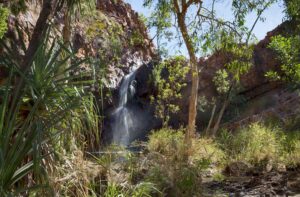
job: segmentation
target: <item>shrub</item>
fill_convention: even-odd
[[[152,152],[157,152],[163,155],[172,157],[175,156],[181,157],[183,155],[185,147],[184,138],[184,133],[183,129],[177,130],[178,131],[168,128],[162,128],[161,130],[153,132],[152,133],[149,137],[149,142],[148,140],[147,148]]]
[[[131,35],[129,40],[129,44],[131,47],[142,46],[144,43],[144,39],[143,35],[138,31],[136,30],[134,31],[133,31]]]
[[[234,160],[243,161],[254,165],[259,164],[264,161],[274,161],[279,159],[279,150],[281,145],[280,142],[280,131],[277,129],[263,126],[257,123],[255,123],[246,128],[241,130],[235,135],[229,133],[225,131],[222,133],[218,140],[219,140],[221,147],[228,155],[230,159]]]
[[[124,191],[123,190],[120,186],[115,184],[116,183],[109,183],[107,187],[106,192],[104,194],[105,197],[120,196],[128,196],[123,194],[126,192]]]
[[[300,136],[299,131],[295,131],[297,132],[290,132],[283,136],[282,139],[281,143],[282,147],[281,157],[283,160],[283,162],[286,166],[291,167],[295,167],[299,165],[300,165]]]
[[[186,156],[187,156],[187,148],[184,142],[184,134],[183,129],[175,130],[168,128],[164,128],[160,130],[152,133],[149,137],[149,141],[147,147],[149,151],[147,158],[148,162],[151,164],[149,170],[146,175],[146,180],[156,184],[159,189],[169,196],[192,196],[195,194],[199,194],[199,186],[201,182],[201,169],[203,162],[198,160],[192,161],[193,159],[188,160]]]
[[[223,163],[226,156],[223,150],[221,150],[219,146],[216,142],[211,139],[207,138],[201,138],[194,141],[193,142],[192,153],[193,151],[192,158],[195,160],[200,160],[204,161],[205,160],[209,161],[209,163],[217,164],[221,164]]]
[[[182,99],[182,92],[183,88],[187,85],[185,81],[186,76],[189,71],[189,67],[186,64],[186,59],[182,56],[175,56],[162,62],[155,67],[152,74],[152,79],[157,92],[156,91],[156,95],[153,95],[149,98],[151,99],[151,103],[155,105],[155,115],[163,121],[163,126],[167,127],[170,119],[170,115],[179,112],[180,108],[177,102],[180,99]]]

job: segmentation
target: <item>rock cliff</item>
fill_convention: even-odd
[[[254,50],[252,64],[253,64],[249,72],[241,77],[240,85],[241,87],[237,95],[238,99],[232,101],[228,107],[224,115],[223,122],[226,127],[235,128],[239,127],[248,123],[276,117],[280,120],[285,120],[289,118],[291,114],[289,112],[293,106],[288,104],[292,99],[295,109],[300,106],[296,104],[297,94],[288,91],[285,84],[278,82],[272,81],[265,76],[266,72],[273,70],[280,72],[280,63],[277,59],[276,54],[272,50],[268,48],[272,36],[274,36],[287,33],[290,29],[289,22],[284,22],[273,30],[267,33],[266,37],[255,45]],[[204,66],[204,68],[200,75],[199,92],[199,97],[204,96],[209,99],[219,96],[212,81],[216,71],[224,66],[227,60],[223,53],[216,53],[206,59],[202,58],[199,62],[199,66]],[[211,108],[209,108],[204,112],[200,112],[198,116],[198,127],[203,129],[203,126],[210,116]]]
[[[88,5],[82,5],[81,15],[76,14],[75,19],[70,25],[68,31],[69,35],[64,35],[66,23],[64,20],[65,13],[60,13],[52,22],[53,26],[56,30],[56,37],[68,37],[72,47],[79,57],[93,57],[99,61],[94,63],[98,65],[100,71],[104,74],[103,65],[105,65],[106,86],[110,88],[116,88],[125,74],[128,74],[133,67],[138,67],[148,62],[155,57],[155,49],[147,34],[147,30],[141,18],[136,12],[132,10],[130,5],[120,0],[113,1],[111,0],[98,0],[95,8],[88,8]],[[10,14],[8,24],[9,29],[5,36],[5,40],[13,50],[17,51],[16,55],[24,55],[21,45],[21,40],[27,46],[41,9],[40,1],[35,0],[26,2],[27,9],[17,14]],[[90,70],[89,65],[82,66],[81,72],[85,72]],[[10,3],[5,1],[4,3]]]
[[[298,94],[288,91],[285,84],[272,81],[265,77],[266,72],[271,70],[280,71],[280,63],[277,59],[276,55],[272,50],[267,47],[270,42],[271,37],[280,34],[284,34],[289,31],[289,23],[285,22],[273,30],[267,33],[266,37],[255,45],[252,62],[252,66],[248,73],[242,76],[240,84],[241,87],[236,97],[227,108],[223,120],[224,126],[232,129],[248,123],[261,120],[275,117],[283,121],[289,118],[292,114],[293,108],[299,107],[298,98]],[[199,84],[199,98],[203,98],[209,103],[213,99],[217,99],[217,113],[222,103],[218,96],[213,80],[217,70],[221,69],[228,61],[225,55],[220,52],[217,52],[206,58],[200,58],[199,63],[199,68],[201,68]],[[186,79],[187,87],[182,90],[183,98],[177,102],[181,109],[180,113],[173,114],[170,122],[173,126],[178,127],[187,123],[188,113],[188,105],[191,83],[191,77],[188,75]],[[145,73],[151,73],[151,68],[144,68],[140,68],[141,72],[138,72],[137,77],[140,85],[138,93],[141,98],[146,98],[153,93],[153,87],[144,82],[147,78]],[[211,114],[212,106],[207,106],[204,111],[198,111],[197,122],[198,131],[206,127]],[[199,102],[200,106],[204,101],[200,99]]]

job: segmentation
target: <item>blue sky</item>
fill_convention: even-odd
[[[266,33],[272,30],[276,27],[282,22],[284,17],[283,10],[282,2],[280,0],[279,3],[272,5],[269,9],[264,12],[263,17],[265,18],[265,22],[259,21],[255,27],[253,31],[258,40],[263,39],[266,35]],[[231,0],[219,0],[216,6],[216,14],[217,16],[228,20],[232,17],[231,12]],[[129,3],[135,11],[141,13],[146,16],[146,17],[150,15],[151,11],[150,9],[143,7],[143,0],[125,0],[125,2]],[[168,44],[168,49],[171,54],[175,54],[178,49],[182,54],[186,55],[186,48],[179,48],[176,44],[176,39]],[[255,13],[247,15],[247,19],[246,26],[251,27],[255,19]],[[149,31],[150,37],[154,37],[155,31]],[[211,0],[206,0],[205,3],[211,4]]]

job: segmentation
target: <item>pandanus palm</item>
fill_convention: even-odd
[[[6,65],[9,70],[10,75],[6,83],[1,86],[0,107],[0,196],[15,195],[24,192],[28,193],[30,189],[44,188],[47,184],[47,172],[42,164],[46,157],[52,153],[53,149],[53,139],[59,139],[56,137],[66,130],[69,125],[63,124],[64,120],[73,112],[86,107],[83,103],[86,99],[83,88],[85,84],[90,82],[83,81],[77,76],[69,76],[68,73],[78,67],[83,61],[73,61],[72,65],[65,69],[61,69],[66,62],[73,57],[72,53],[56,40],[52,40],[49,46],[49,36],[47,36],[44,43],[39,46],[28,72],[24,75],[14,61],[11,61],[12,54],[7,53],[6,58],[2,58],[1,63]],[[14,97],[13,79],[17,73],[24,83],[22,91],[17,92],[18,96]],[[22,185],[25,180],[27,187],[20,187],[17,185]]]

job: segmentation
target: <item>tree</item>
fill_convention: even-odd
[[[180,35],[179,43],[181,44],[181,37],[187,49],[189,57],[190,71],[192,77],[191,94],[189,100],[188,128],[186,135],[187,140],[195,135],[195,130],[197,111],[199,77],[199,70],[200,72],[203,66],[198,66],[197,56],[199,52],[211,51],[215,47],[214,36],[213,34],[221,29],[226,29],[236,35],[235,37],[239,37],[238,43],[247,42],[252,38],[252,32],[258,20],[263,20],[262,15],[263,11],[266,9],[277,0],[270,0],[266,1],[262,0],[236,0],[232,1],[234,20],[232,21],[226,21],[216,16],[215,6],[216,0],[212,1],[211,5],[207,5],[201,0],[144,0],[144,5],[150,7],[154,5],[154,11],[150,18],[151,24],[159,29],[161,33],[166,33],[169,37],[169,32],[162,30],[175,26]],[[245,18],[249,12],[256,12],[257,18],[250,30],[245,25]]]
[[[300,38],[299,34],[300,26],[300,2],[296,0],[285,0],[285,5],[286,9],[285,10],[287,19],[290,20],[292,27],[290,32],[286,35],[279,35],[271,38],[271,42],[268,47],[274,50],[278,56],[278,60],[282,63],[280,67],[281,71],[280,73],[273,71],[269,71],[266,76],[274,80],[279,80],[284,81],[291,84],[295,87],[298,88],[300,84]]]
[[[54,4],[54,1],[50,1],[44,0],[42,8],[28,47],[25,51],[25,56],[18,60],[14,51],[1,42],[3,48],[1,48],[0,69],[4,67],[8,69],[9,75],[5,83],[0,85],[0,131],[1,135],[0,140],[1,159],[0,164],[0,196],[29,196],[33,195],[44,196],[53,196],[49,183],[45,167],[45,163],[50,161],[45,158],[53,153],[54,149],[63,147],[60,143],[61,138],[68,137],[75,130],[81,127],[74,128],[74,124],[81,124],[74,114],[79,113],[78,117],[83,117],[81,110],[86,111],[84,125],[91,126],[87,122],[91,114],[88,114],[87,106],[93,108],[91,96],[88,104],[83,104],[86,100],[83,85],[89,84],[84,80],[77,78],[75,83],[65,76],[65,73],[74,72],[83,61],[76,59],[73,51],[69,50],[55,38],[52,37],[51,18],[55,16],[57,10],[67,2],[65,1],[59,1],[63,4]],[[69,59],[73,60],[71,68],[60,71],[60,69]],[[61,135],[64,128],[72,132],[65,132]],[[20,42],[24,42],[24,37],[20,37]],[[92,122],[98,124],[97,119]],[[75,120],[73,125],[70,120]]]
[[[224,34],[221,43],[221,49],[223,53],[227,56],[227,60],[228,62],[224,65],[224,69],[221,69],[217,71],[213,81],[220,96],[220,100],[224,99],[220,111],[215,122],[215,124],[210,134],[215,137],[220,126],[221,120],[224,114],[227,107],[230,103],[234,96],[238,93],[239,89],[239,84],[241,76],[242,76],[248,72],[252,65],[252,57],[253,53],[254,45],[251,45],[239,43],[233,39],[235,37],[229,34],[227,35]],[[208,125],[208,130],[210,129]]]
[[[242,76],[248,72],[252,65],[252,58],[254,47],[250,42],[256,37],[252,33],[259,20],[264,21],[262,16],[263,12],[273,4],[277,0],[270,0],[266,1],[258,0],[244,0],[240,1],[234,0],[232,4],[234,15],[233,25],[231,29],[224,29],[224,27],[218,28],[215,32],[213,43],[208,46],[213,50],[221,51],[226,57],[227,61],[224,65],[224,69],[217,71],[214,80],[215,85],[222,101],[223,102],[212,129],[210,135],[215,136],[220,126],[221,121],[227,107],[239,91],[240,87],[239,83]],[[250,28],[245,26],[247,13],[248,14],[252,12],[256,13],[256,18]],[[210,129],[210,123],[207,127],[207,134]],[[211,122],[214,117],[214,112],[212,114],[210,122]]]
[[[298,27],[296,28],[299,28],[300,22],[300,2],[297,0],[284,0],[285,5],[285,9],[286,15],[288,19],[293,21]]]
[[[182,98],[181,89],[186,86],[184,79],[190,68],[186,64],[186,59],[182,56],[176,56],[164,61],[154,68],[153,73],[153,77],[157,91],[156,97],[151,97],[151,102],[155,104],[155,115],[163,121],[163,126],[167,128],[170,117],[170,113],[176,113],[181,109],[176,103],[177,100]],[[163,74],[167,75],[164,78]]]
[[[202,1],[198,0],[190,0],[186,1],[186,0],[181,1],[175,0],[158,0],[156,4],[154,17],[153,18],[159,30],[170,26],[170,21],[172,20],[172,16],[176,18],[177,27],[179,28],[186,47],[187,48],[190,60],[189,61],[191,69],[190,70],[192,78],[192,82],[191,93],[189,100],[188,128],[185,136],[186,140],[188,140],[195,135],[195,130],[197,111],[197,102],[199,78],[198,75],[198,68],[195,43],[193,42],[193,38],[188,30],[188,26],[186,22],[186,18],[188,13],[188,9],[193,5],[199,6],[199,13],[202,6]],[[153,2],[152,0],[145,0],[143,5],[151,6]],[[168,23],[162,22],[164,21],[168,21]]]
[[[35,55],[38,50],[39,46],[43,43],[46,33],[49,29],[51,19],[58,15],[64,8],[69,12],[74,11],[74,9],[79,8],[80,10],[80,4],[83,0],[57,0],[59,1],[51,0],[44,0],[41,4],[41,10],[35,26],[30,40],[27,48],[26,48],[24,57],[19,61],[21,62],[19,66],[20,71],[26,74],[30,68]],[[26,4],[26,0],[22,0],[19,2],[8,2],[7,7],[11,9],[16,14],[21,11],[27,10]],[[14,92],[13,97],[19,98],[24,85],[24,77],[17,77],[14,86]],[[11,107],[16,107],[15,105]],[[70,17],[70,15],[66,15]]]

